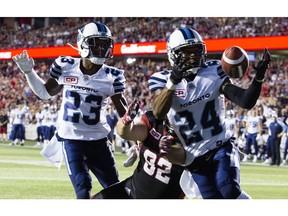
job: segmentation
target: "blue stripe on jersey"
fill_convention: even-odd
[[[99,23],[95,23],[97,27],[99,32],[105,32],[106,34],[107,31],[106,26],[102,25],[104,24]]]
[[[223,79],[227,77],[227,75],[223,70],[221,66],[218,66],[217,69],[217,73],[221,80],[222,79]]]
[[[120,81],[119,79],[115,79],[113,85],[114,91],[115,93],[119,92],[123,92],[125,88],[125,83]],[[123,78],[122,80],[124,80]]]
[[[148,79],[149,87],[150,91],[153,92],[157,90],[158,89],[163,89],[163,86],[165,86],[167,81],[166,79],[162,79],[157,77],[152,77],[154,76],[150,77],[149,81]]]
[[[161,82],[165,84],[166,84],[167,80],[166,79],[162,79],[157,77],[152,77],[154,76],[150,77],[149,81],[148,79],[149,85],[150,87],[150,83],[153,83],[150,81],[154,81],[153,80],[157,82],[155,83]]]
[[[62,68],[55,62],[54,62],[51,67],[50,71],[50,75],[54,78],[58,79],[61,75],[62,73]]]

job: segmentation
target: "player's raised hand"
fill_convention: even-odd
[[[176,61],[175,61],[170,77],[171,82],[176,85],[182,80],[184,76],[184,72],[192,68],[192,65],[186,65],[187,61],[189,61],[189,58],[181,58],[181,56],[180,55]]]
[[[29,58],[28,54],[26,50],[24,50],[23,53],[22,52],[19,56],[18,54],[12,57],[13,61],[17,64],[18,68],[25,74],[27,74],[31,72],[35,64],[33,58]]]
[[[122,121],[124,125],[127,125],[131,123],[136,116],[139,110],[140,106],[140,101],[139,103],[138,99],[134,99],[134,101],[129,105],[128,109],[122,118]]]
[[[266,49],[265,47],[264,52],[262,56],[262,58],[255,67],[254,65],[253,67],[256,72],[256,80],[261,81],[265,78],[265,74],[266,70],[268,67],[271,60],[271,56],[267,48]]]

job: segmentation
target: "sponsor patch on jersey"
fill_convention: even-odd
[[[73,84],[77,84],[78,82],[78,77],[70,76],[64,76],[64,83]]]
[[[152,135],[152,138],[153,136],[156,140],[160,140],[161,136],[162,135],[153,128],[148,132]]]
[[[176,89],[174,92],[174,96],[181,97],[185,97],[186,91],[185,89]]]

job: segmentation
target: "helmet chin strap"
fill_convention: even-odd
[[[100,65],[104,64],[106,59],[104,58],[91,57],[89,58],[88,58],[92,64]]]

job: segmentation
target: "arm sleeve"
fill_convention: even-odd
[[[49,93],[48,93],[44,84],[45,84],[45,81],[40,78],[32,68],[32,71],[29,73],[25,75],[28,83],[33,92],[40,98],[43,99],[50,99],[51,97]]]
[[[234,85],[231,83],[226,84],[223,90],[223,92],[226,98],[230,100],[232,102],[245,109],[250,109],[254,107],[260,95],[262,87],[262,83],[253,80],[251,84],[248,89],[243,89]]]

